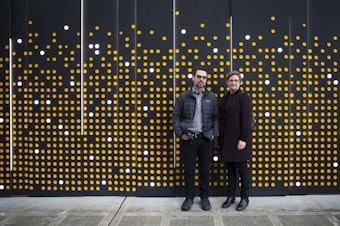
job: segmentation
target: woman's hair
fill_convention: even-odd
[[[242,77],[240,72],[236,71],[232,71],[228,73],[226,78],[227,78],[228,81],[230,78],[231,77],[234,75],[237,75],[239,78],[241,84],[242,80]]]

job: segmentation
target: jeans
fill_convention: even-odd
[[[183,163],[184,167],[185,185],[185,195],[187,199],[193,199],[195,195],[194,189],[195,177],[196,159],[198,156],[199,181],[199,194],[201,198],[209,198],[209,192],[210,174],[212,158],[213,145],[212,141],[205,138],[197,138],[199,139],[181,140],[181,156]]]

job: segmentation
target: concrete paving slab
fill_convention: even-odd
[[[333,223],[328,220],[325,216],[321,215],[317,214],[319,215],[283,215],[277,216],[283,226],[301,225],[316,226],[333,226]]]
[[[151,226],[157,226],[161,225],[162,220],[162,216],[124,216],[119,223],[118,226],[129,226],[127,225],[136,226],[142,226],[146,225]]]
[[[213,216],[200,216],[194,215],[196,216],[175,216],[171,217],[170,224],[168,225],[173,226],[178,226],[182,225],[189,226],[201,226],[199,225],[213,226],[215,225],[214,221]]]
[[[226,197],[211,197],[210,200],[212,208],[208,211],[201,210],[200,198],[194,198],[194,203],[190,211],[182,211],[181,207],[184,197],[132,197],[102,196],[98,197],[94,196],[72,197],[6,197],[0,198],[0,226],[11,225],[19,226],[24,225],[43,225],[54,226],[63,225],[76,226],[83,225],[87,226],[91,225],[108,226],[137,226],[141,225],[176,226],[186,225],[203,226],[211,225],[215,226],[234,225],[247,225],[279,226],[292,225],[296,226],[315,225],[340,225],[340,195],[336,194],[332,195],[310,195],[259,197],[250,197],[250,205],[243,211],[236,211],[236,207],[240,199],[237,198],[235,204],[225,210],[221,208],[222,203],[225,201]]]
[[[223,225],[226,226],[240,226],[244,225],[261,226],[273,226],[273,223],[268,216],[244,216],[240,215],[238,216],[223,216]]]

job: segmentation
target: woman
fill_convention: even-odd
[[[238,172],[241,179],[241,200],[236,209],[240,211],[246,208],[249,203],[249,195],[251,176],[251,171],[249,161],[251,159],[252,147],[252,125],[252,105],[250,96],[245,92],[240,90],[240,86],[242,83],[242,78],[240,72],[236,71],[231,71],[227,76],[227,85],[229,90],[219,102],[219,144],[221,160],[226,163],[228,180],[227,195],[227,200],[223,203],[222,208],[227,208],[235,202],[237,183],[238,178],[237,173]]]

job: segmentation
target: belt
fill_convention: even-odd
[[[189,132],[188,135],[190,138],[196,139],[203,138],[203,133],[199,133]]]

